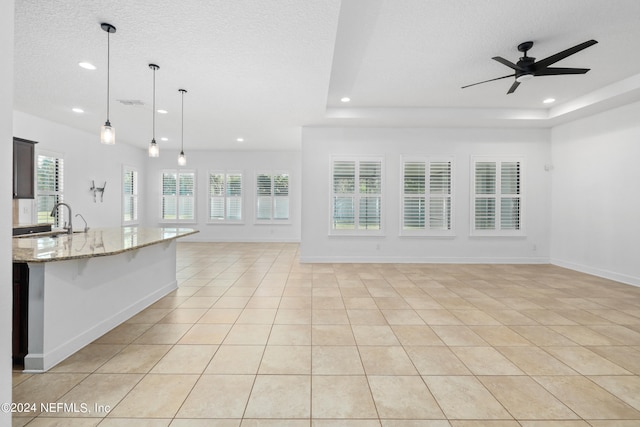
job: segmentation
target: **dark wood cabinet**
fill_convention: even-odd
[[[13,199],[33,199],[35,194],[34,190],[35,170],[35,146],[36,142],[14,137],[13,140]]]
[[[12,338],[12,354],[13,362],[17,364],[24,364],[24,359],[28,352],[28,307],[29,285],[29,269],[27,263],[13,263],[13,303]]]

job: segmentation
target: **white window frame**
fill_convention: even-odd
[[[471,156],[471,163],[470,172],[471,178],[470,199],[470,236],[476,236],[515,237],[526,236],[525,227],[525,207],[526,203],[525,180],[525,159],[521,156],[511,156],[507,157],[497,156]],[[496,164],[495,175],[495,192],[492,194],[476,194],[476,164],[485,162]],[[476,229],[476,200],[480,198],[494,199],[495,215],[495,228],[491,229]],[[519,198],[519,208],[518,229],[501,229],[502,219],[501,207],[503,199],[508,199],[511,198]],[[513,163],[515,162],[519,163],[519,178],[518,193],[506,194],[501,194],[502,190],[502,168],[504,163]]]
[[[286,170],[256,170],[254,176],[254,190],[255,194],[254,201],[254,209],[255,207],[254,220],[255,224],[291,224],[291,190],[292,174]],[[268,197],[266,196],[260,196],[258,190],[258,175],[268,175],[271,179],[271,184],[270,219],[262,219],[258,218],[258,206],[260,197]],[[274,190],[274,176],[287,175],[287,196],[276,196]],[[274,217],[275,207],[277,199],[287,199],[287,218],[278,219]]]
[[[33,222],[39,224],[52,224],[52,227],[57,228],[61,228],[68,219],[66,217],[66,210],[64,209],[58,208],[58,213],[55,218],[47,215],[47,221],[41,221],[38,215],[38,201],[40,196],[52,196],[57,197],[57,203],[64,202],[64,172],[65,166],[64,155],[60,153],[42,150],[43,151],[38,150],[35,155],[35,167],[34,176],[35,196],[33,206]],[[38,165],[40,156],[45,157],[53,158],[60,163],[57,169],[61,169],[59,176],[61,177],[56,184],[59,189],[52,192],[44,191],[40,191],[38,187]]]
[[[139,196],[138,189],[139,173],[136,167],[126,165],[122,165],[122,182],[121,186],[122,192],[122,224],[127,226],[136,225],[139,223]],[[126,194],[125,189],[125,178],[129,173],[133,174],[133,183],[132,194]],[[133,206],[133,218],[130,220],[126,220],[125,216],[127,213],[125,209],[127,199],[131,199]]]
[[[385,201],[384,191],[385,181],[385,169],[384,156],[331,156],[330,173],[330,179],[329,222],[328,227],[330,236],[382,236],[386,233],[384,225],[385,219],[384,205]],[[359,215],[361,199],[365,197],[372,197],[372,195],[379,196],[380,200],[380,217],[378,229],[368,229],[360,228],[360,215]],[[354,193],[336,193],[334,185],[334,173],[336,162],[355,162],[355,176]],[[360,193],[360,164],[367,162],[380,162],[380,193]],[[342,197],[353,197],[354,203],[354,229],[336,229],[334,217],[335,207],[335,201],[339,194]]]
[[[244,224],[245,212],[244,200],[245,184],[244,174],[242,171],[234,170],[210,170],[207,175],[208,207],[207,222],[210,224]],[[214,175],[223,175],[224,179],[222,194],[224,195],[220,196],[213,195],[211,191],[211,177]],[[229,176],[240,176],[240,196],[231,196],[227,195],[228,189],[228,184]],[[240,206],[240,219],[228,219],[228,205],[230,199],[234,199],[239,200]],[[213,198],[222,199],[224,218],[212,218],[212,212],[211,207]]]
[[[193,224],[197,223],[197,174],[196,170],[188,169],[166,169],[161,171],[160,176],[160,210],[159,214],[161,223],[169,223],[173,224],[177,223],[188,224]],[[163,218],[163,199],[164,201],[163,187],[164,175],[174,173],[176,174],[176,219],[167,219]],[[192,174],[194,182],[193,196],[179,196],[180,178],[180,174]],[[185,202],[181,201],[189,198],[193,198],[193,218],[183,219],[178,219],[178,214],[180,211],[180,205]]]
[[[455,165],[454,156],[402,156],[400,167],[400,198],[399,209],[400,213],[399,222],[399,235],[407,237],[451,237],[455,236],[455,213],[456,211],[454,202],[455,198]],[[412,197],[422,197],[425,201],[425,227],[418,229],[405,229],[405,199]],[[407,163],[424,163],[425,167],[425,186],[424,193],[414,194],[405,194],[405,167]],[[448,195],[436,194],[431,194],[431,184],[430,180],[431,172],[431,168],[434,163],[450,163],[450,190]],[[449,229],[442,229],[430,228],[430,207],[434,199],[449,198]]]

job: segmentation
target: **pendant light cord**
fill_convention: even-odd
[[[108,38],[108,48],[107,69],[107,122],[109,122],[109,100],[110,78],[110,32],[111,31],[107,30]]]
[[[184,138],[184,95],[185,91],[181,91],[181,96],[182,94],[181,101],[181,151],[183,154]]]
[[[153,132],[152,139],[155,143],[155,125],[156,107],[155,109],[156,101],[155,103],[156,95],[156,89],[155,91],[156,83],[156,67],[153,67]]]

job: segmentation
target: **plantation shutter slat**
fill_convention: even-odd
[[[37,156],[36,175],[36,181],[37,195],[36,199],[37,219],[37,223],[52,224],[57,227],[62,226],[66,220],[65,217],[66,213],[63,209],[59,209],[57,217],[51,217],[50,214],[54,206],[58,203],[63,201],[63,190],[64,162],[62,158],[40,154]]]
[[[209,221],[240,221],[242,218],[242,173],[226,173],[221,171],[209,172]]]
[[[430,162],[430,177],[429,175],[430,191],[429,189],[431,195],[447,195],[451,194],[451,162]]]
[[[426,197],[412,197],[404,197],[403,213],[404,211],[403,220],[403,228],[406,230],[423,230],[425,227],[425,215]]]
[[[289,174],[285,172],[282,173],[261,173],[257,175],[256,184],[256,201],[257,205],[256,212],[256,216],[257,220],[266,221],[288,221],[290,208],[289,203]]]
[[[224,220],[225,209],[224,204],[225,185],[223,173],[209,173],[209,198],[210,196],[209,217],[210,220]]]
[[[476,179],[475,190],[476,194],[496,194],[496,162],[476,162],[475,179]]]
[[[285,173],[273,175],[274,193],[273,220],[289,220],[289,175]]]
[[[226,214],[228,220],[240,221],[242,218],[242,175],[238,173],[232,174],[227,174],[227,199],[226,201],[227,205]]]
[[[429,228],[433,230],[451,230],[451,197],[431,197],[429,205]]]
[[[138,196],[137,187],[138,175],[136,170],[130,169],[125,169],[123,179],[123,221],[128,222],[138,221]]]
[[[497,160],[495,161],[475,161],[475,167],[474,222],[475,230],[486,231],[521,231],[522,202],[521,161],[515,161]]]
[[[359,192],[362,194],[381,194],[381,161],[375,161],[375,162],[361,161],[359,167]]]
[[[520,230],[520,198],[501,198],[501,230]]]
[[[190,222],[195,220],[195,172],[164,171],[162,177],[162,210],[161,214],[163,220],[169,220]]]
[[[503,162],[501,165],[501,194],[505,194],[514,195],[520,194],[520,162]]]
[[[257,220],[271,220],[272,204],[272,181],[270,175],[262,174],[257,174]]]
[[[331,229],[336,231],[349,230],[374,230],[379,231],[381,227],[382,197],[382,162],[378,160],[333,160],[332,165],[332,183],[333,187],[332,204],[332,218]]]
[[[224,220],[225,207],[224,206],[224,199],[216,197],[210,197],[210,219],[215,220]]]
[[[355,161],[334,161],[333,176],[333,181],[334,193],[339,194],[351,194],[355,193]]]
[[[178,220],[193,220],[195,217],[195,174],[191,172],[181,172],[178,174],[179,186],[179,201],[178,208],[179,206]]]
[[[515,196],[520,195],[521,188],[520,175],[520,162],[501,162],[501,195]],[[501,230],[520,230],[520,197],[503,197],[501,199]]]
[[[177,173],[173,172],[164,172],[162,178],[162,219],[166,220],[177,219]]]
[[[356,186],[356,161],[335,161],[333,164],[333,190],[334,194],[333,201],[333,221],[332,228],[338,230],[355,229],[355,199],[354,195]]]
[[[496,213],[495,198],[485,198],[477,197],[475,203],[475,228],[479,230],[494,230],[496,227]]]
[[[447,232],[452,230],[451,198],[452,190],[452,161],[439,161],[426,159],[422,161],[413,160],[403,162],[403,184],[402,229],[416,234],[430,234],[430,232]]]
[[[359,229],[367,230],[372,229],[376,230],[380,229],[381,213],[381,186],[382,179],[381,172],[381,161],[361,161],[359,165],[359,189],[361,194],[365,194],[368,196],[361,196],[359,202]],[[379,196],[372,196],[375,194]]]
[[[404,194],[417,194],[424,195],[426,186],[425,188],[426,175],[425,177],[426,166],[424,162],[409,162],[405,163],[404,172]]]

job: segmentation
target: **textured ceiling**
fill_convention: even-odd
[[[640,0],[535,0],[276,0],[262,1],[184,0],[179,2],[167,0],[61,0],[53,2],[22,0],[16,2],[15,109],[94,133],[98,141],[99,128],[106,118],[106,58],[107,34],[99,28],[102,21],[118,27],[111,37],[111,121],[116,129],[118,142],[146,147],[151,138],[152,73],[147,64],[152,62],[161,66],[157,73],[157,107],[169,110],[169,114],[157,116],[156,138],[167,137],[160,149],[178,149],[180,136],[180,88],[185,88],[185,149],[299,149],[301,126],[550,126],[585,114],[640,99],[640,60],[635,43],[640,39]],[[539,77],[522,84],[515,94],[506,95],[512,79],[505,79],[461,90],[461,86],[511,73],[508,68],[490,59],[498,55],[515,62],[520,55],[515,46],[530,39],[536,43],[529,54],[540,59],[589,39],[596,39],[600,43],[562,61],[556,66],[592,68],[586,75]],[[90,72],[77,66],[80,61],[90,61],[99,68]],[[144,105],[126,106],[116,100],[140,100]],[[541,104],[547,96],[558,99],[552,107]],[[84,115],[70,112],[73,106],[85,109]],[[348,105],[339,101],[344,95],[353,99]]]

